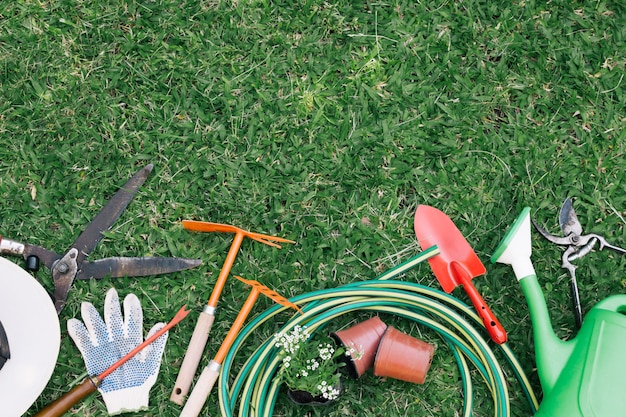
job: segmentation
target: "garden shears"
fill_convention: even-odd
[[[192,268],[199,265],[202,261],[193,259],[153,257],[114,257],[93,261],[85,261],[86,257],[93,251],[103,236],[103,232],[107,231],[128,205],[153,168],[151,163],[137,172],[123,187],[119,189],[75,241],[65,254],[61,255],[39,246],[22,243],[0,237],[0,254],[16,256],[22,256],[26,262],[26,270],[38,271],[40,262],[50,269],[54,284],[54,293],[53,300],[58,315],[65,305],[69,291],[74,280],[99,279],[107,276],[113,278],[127,276],[131,277],[164,274]]]
[[[564,237],[554,236],[541,227],[533,220],[533,224],[540,234],[549,241],[558,245],[567,246],[562,256],[562,268],[567,269],[570,275],[570,285],[577,328],[580,328],[582,324],[582,313],[578,288],[575,272],[576,266],[571,262],[583,257],[591,251],[598,242],[600,250],[607,248],[621,254],[626,254],[626,250],[608,243],[604,237],[595,233],[583,234],[583,230],[574,210],[572,200],[568,197],[564,202],[561,208],[559,216],[559,223]]]

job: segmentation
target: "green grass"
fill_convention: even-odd
[[[243,245],[232,272],[262,282],[288,296],[371,278],[420,251],[413,232],[413,212],[419,203],[443,209],[455,222],[484,263],[522,207],[531,205],[533,218],[558,234],[558,209],[566,196],[571,196],[584,230],[598,232],[617,245],[626,246],[625,121],[626,9],[622,2],[448,1],[339,2],[199,1],[5,1],[0,1],[0,234],[63,252],[119,186],[143,164],[155,163],[155,170],[121,218],[108,233],[91,257],[150,255],[200,257],[205,261],[201,268],[164,277],[76,282],[62,317],[62,344],[56,371],[29,416],[72,386],[86,372],[79,353],[65,331],[65,320],[78,316],[81,300],[100,305],[109,286],[141,297],[147,324],[171,318],[183,303],[199,311],[210,293],[233,236],[189,233],[180,226],[181,219],[211,220],[296,240],[279,251],[247,240]],[[322,410],[298,410],[281,399],[278,415],[453,416],[462,402],[455,362],[437,335],[422,335],[440,345],[429,379],[422,387],[369,376],[350,384],[338,405]],[[509,333],[510,343],[537,387],[528,310],[510,268],[488,265],[488,274],[474,281]],[[573,336],[567,273],[560,268],[560,250],[534,235],[534,260],[559,336]],[[624,291],[624,259],[607,252],[594,252],[576,263],[584,311],[608,295]],[[181,408],[167,401],[196,318],[194,314],[171,333],[149,411],[136,415],[175,416]],[[246,296],[239,283],[228,282],[205,356],[212,357]],[[76,415],[99,416],[107,412],[99,394],[76,406]],[[439,286],[426,264],[403,279]],[[480,391],[476,417],[490,414],[489,394]],[[514,415],[528,413],[519,394],[513,392]],[[205,415],[219,415],[216,394],[205,407]],[[50,274],[42,270],[36,276],[51,290]],[[271,304],[260,299],[258,312]]]

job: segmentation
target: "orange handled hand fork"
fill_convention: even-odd
[[[235,339],[242,328],[244,323],[253,307],[255,302],[260,294],[266,295],[274,301],[286,307],[293,308],[302,314],[302,310],[296,305],[269,288],[256,281],[244,279],[238,276],[234,276],[239,280],[251,286],[252,290],[230,329],[218,351],[215,356],[203,370],[182,411],[181,417],[197,417],[205,403],[213,387],[219,376],[222,364]]]
[[[170,398],[172,402],[183,405],[185,397],[189,391],[192,381],[197,369],[203,352],[207,342],[209,333],[215,318],[215,311],[222,291],[242,243],[246,237],[276,248],[282,248],[277,242],[286,243],[296,243],[287,239],[257,233],[249,232],[234,226],[215,223],[184,220],[183,227],[188,230],[200,232],[221,232],[234,233],[235,235],[226,258],[208,302],[200,314],[195,328],[191,338]]]

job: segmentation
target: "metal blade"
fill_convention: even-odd
[[[97,245],[102,238],[102,232],[108,230],[128,205],[153,168],[151,163],[137,172],[123,187],[119,189],[82,233],[71,247],[78,249],[79,253],[77,261],[79,265],[86,255],[88,255]]]
[[[559,222],[561,229],[563,233],[566,237],[572,234],[578,236],[582,235],[582,227],[578,220],[574,210],[572,200],[568,197],[564,202],[561,208],[559,216]]]
[[[180,258],[150,257],[115,257],[89,262],[83,262],[81,268],[76,276],[76,279],[100,279],[106,277],[116,278],[128,276],[129,277],[154,275],[163,274],[189,269],[197,266],[201,264],[201,260]]]
[[[544,229],[533,219],[531,219],[532,224],[533,224],[536,229],[544,238],[553,243],[560,245],[567,245],[571,244],[571,241],[569,237],[560,237],[552,235],[549,233]]]

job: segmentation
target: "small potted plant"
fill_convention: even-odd
[[[277,376],[287,385],[289,398],[297,404],[309,404],[313,405],[326,404],[336,399],[341,392],[341,385],[339,368],[346,364],[338,360],[341,355],[352,355],[357,353],[352,349],[346,349],[342,347],[335,347],[329,336],[312,338],[307,327],[296,325],[289,331],[276,334],[274,339],[275,347],[281,350],[277,353],[281,359],[282,363]]]

